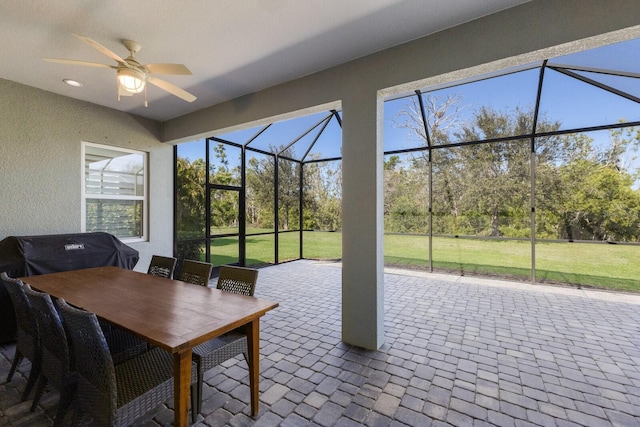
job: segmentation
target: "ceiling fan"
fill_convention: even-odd
[[[143,65],[136,60],[134,54],[141,50],[141,45],[131,40],[122,40],[123,45],[131,52],[128,57],[124,59],[99,43],[86,36],[79,35],[74,33],[75,36],[108,57],[116,61],[117,65],[111,65],[75,60],[51,58],[42,58],[46,61],[60,63],[115,69],[117,74],[118,94],[118,99],[122,96],[131,96],[144,90],[147,82],[156,86],[188,102],[192,102],[198,98],[190,93],[164,80],[159,79],[153,76],[158,74],[171,75],[192,75],[191,71],[185,66],[181,64],[160,63]],[[145,107],[147,105],[145,90]]]

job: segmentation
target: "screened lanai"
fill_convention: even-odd
[[[388,98],[384,108],[384,177],[385,265],[414,268],[464,275],[496,276],[535,283],[551,282],[637,291],[637,259],[640,254],[640,182],[639,178],[640,72],[635,57],[640,41],[632,40],[435,87],[419,88]],[[327,111],[218,135],[176,146],[176,253],[181,257],[198,257],[219,265],[233,263],[244,265],[275,264],[300,258],[341,259],[341,112]]]
[[[180,257],[205,259],[217,266],[232,263],[247,265],[273,264],[301,258],[339,258],[340,254],[321,237],[322,232],[335,232],[341,230],[340,215],[341,192],[340,177],[341,137],[341,116],[339,111],[328,111],[224,134],[177,146],[176,175],[177,202],[176,211],[176,251]]]

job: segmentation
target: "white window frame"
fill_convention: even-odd
[[[148,220],[149,216],[148,209],[148,179],[149,181],[148,173],[149,169],[148,164],[148,152],[128,149],[116,146],[100,144],[82,141],[81,148],[81,200],[81,231],[86,233],[87,219],[86,217],[87,213],[87,200],[96,199],[127,200],[134,200],[142,202],[142,235],[134,237],[121,237],[117,236],[121,241],[127,243],[148,241]],[[86,194],[86,151],[87,147],[91,147],[130,154],[138,154],[142,156],[143,160],[143,196],[127,195]]]

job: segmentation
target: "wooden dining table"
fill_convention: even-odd
[[[192,350],[194,346],[238,328],[248,336],[248,358],[252,417],[258,414],[259,402],[259,319],[267,312],[277,307],[279,303],[259,298],[241,295],[115,267],[97,267],[20,278],[36,289],[65,300],[73,305],[91,312],[115,325],[128,330],[150,343],[172,354],[174,374],[174,426],[187,426],[189,421],[188,415],[190,395]]]

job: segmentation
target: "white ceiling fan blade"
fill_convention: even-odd
[[[197,99],[197,97],[170,83],[166,81],[149,76],[147,79],[148,82],[188,102],[192,102]]]
[[[119,63],[127,64],[122,58],[110,50],[99,43],[88,37],[84,36],[75,33],[71,33],[75,36],[86,43],[105,55],[111,58]]]
[[[148,72],[155,74],[176,75],[192,75],[192,73],[185,65],[181,64],[160,63],[158,64],[148,64],[144,65]]]
[[[117,68],[117,67],[105,64],[90,62],[77,60],[73,60],[53,58],[42,58],[44,61],[58,63],[87,66],[107,68]]]

